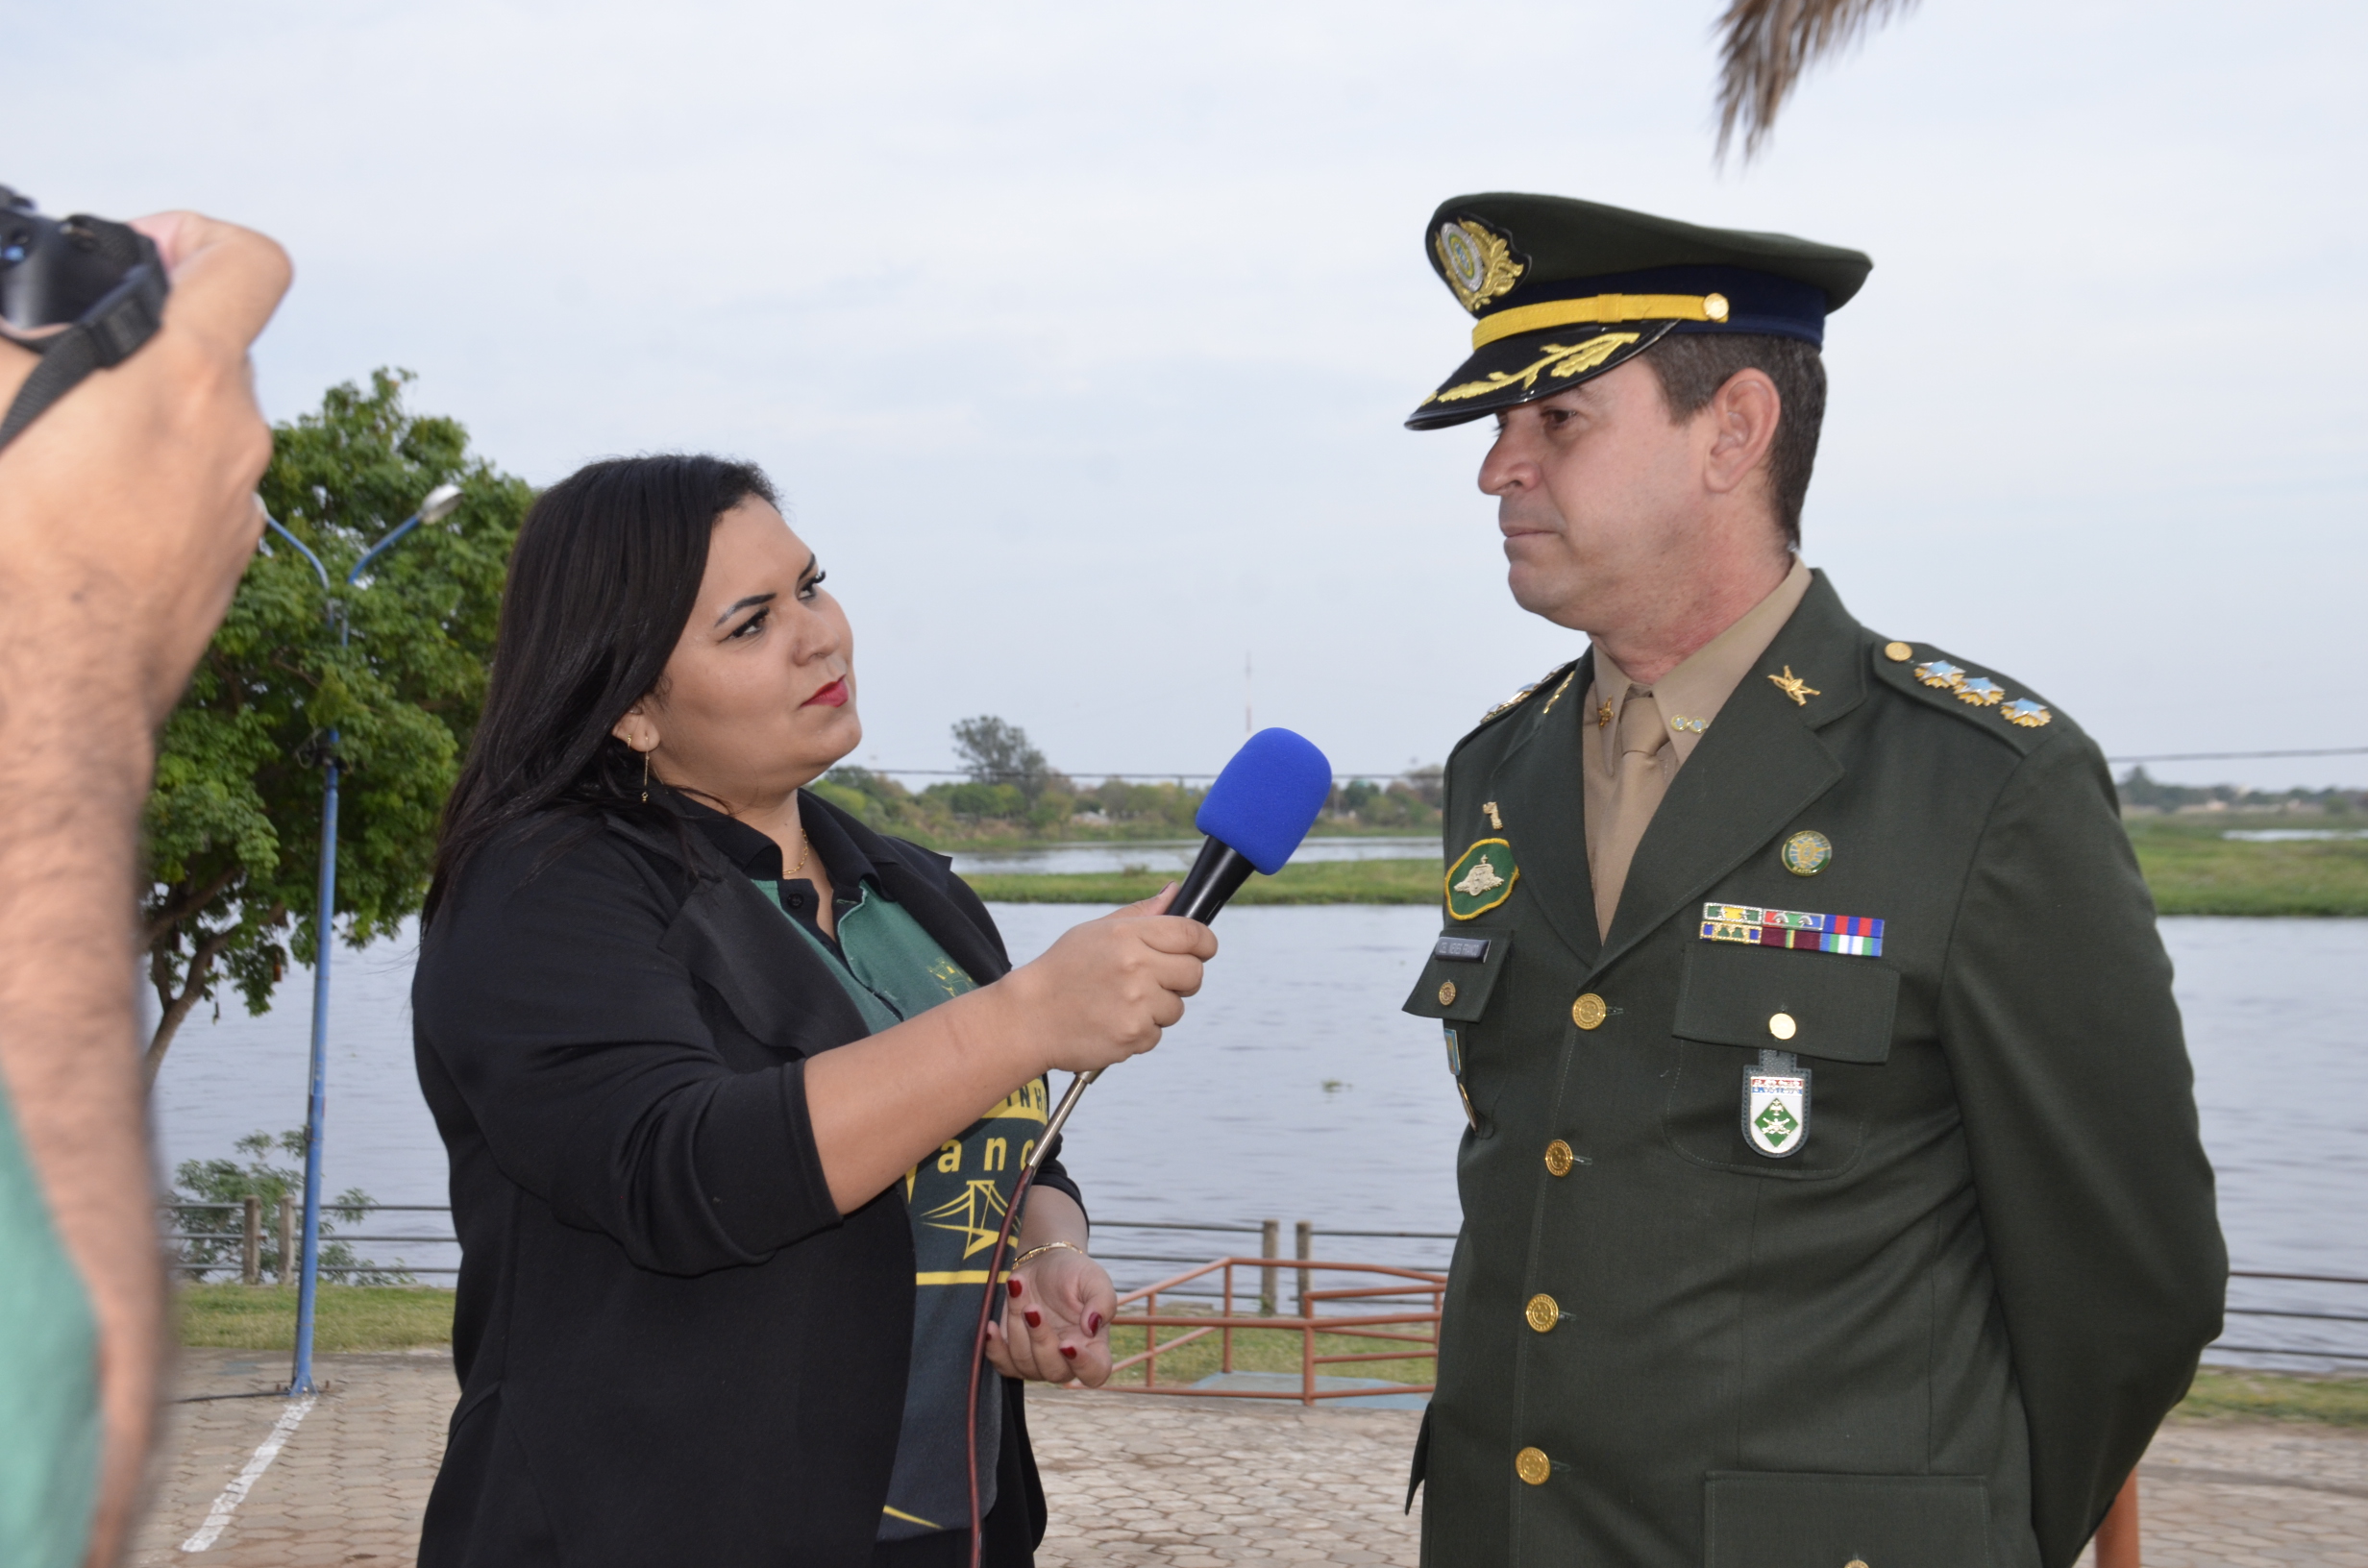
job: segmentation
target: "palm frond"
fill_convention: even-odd
[[[1746,159],[1756,153],[1771,132],[1779,110],[1809,64],[1856,41],[1867,29],[1912,6],[1916,0],[1732,0],[1719,21],[1721,67],[1718,100],[1720,122],[1716,154],[1722,161],[1739,127]]]

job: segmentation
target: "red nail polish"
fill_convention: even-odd
[[[1013,1297],[1018,1297],[1022,1292],[1022,1283],[1014,1277],[1007,1282],[1009,1294]]]
[[[1073,1360],[1076,1358],[1077,1352],[1075,1348],[1064,1345],[1061,1349],[1061,1353],[1065,1358]]]
[[[1087,1327],[1089,1335],[1098,1334],[1103,1320],[1098,1312],[1090,1313],[1087,1323]]]
[[[1024,1317],[1027,1325],[1033,1328],[1041,1325],[1041,1315],[1039,1311],[1033,1309],[1029,1309],[1024,1311]]]

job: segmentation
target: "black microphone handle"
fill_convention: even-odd
[[[1255,868],[1248,859],[1212,836],[1206,839],[1194,864],[1171,903],[1168,913],[1210,923],[1229,899],[1243,886]],[[1031,1175],[1047,1156],[1086,1088],[1100,1076],[1100,1068],[1075,1077],[1055,1109],[1026,1168]]]
[[[1256,869],[1250,861],[1229,845],[1210,836],[1205,841],[1194,864],[1166,912],[1209,924]]]

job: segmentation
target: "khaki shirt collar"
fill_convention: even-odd
[[[1711,642],[1688,657],[1649,689],[1667,725],[1677,764],[1682,766],[1717,714],[1801,603],[1813,579],[1811,571],[1795,556],[1790,570],[1777,587]],[[1594,649],[1593,720],[1605,765],[1616,772],[1618,722],[1633,683],[1598,645]]]

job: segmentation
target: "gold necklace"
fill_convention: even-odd
[[[801,826],[802,851],[801,858],[795,867],[783,877],[783,881],[795,879],[806,865],[811,853],[810,838]]]

